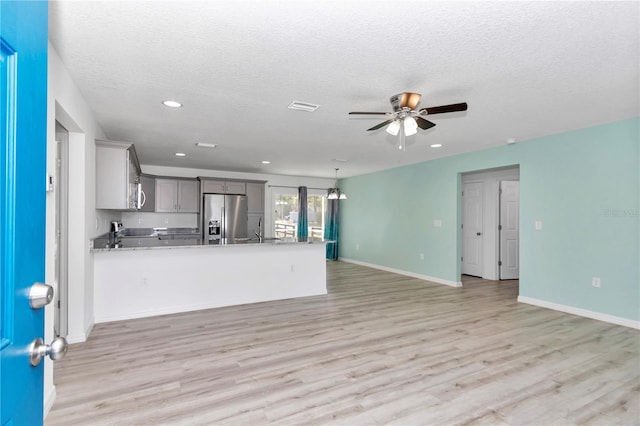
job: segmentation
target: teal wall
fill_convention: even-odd
[[[460,250],[458,226],[460,214],[460,173],[514,165],[520,165],[521,196],[520,267],[520,295],[636,321],[640,320],[640,228],[639,224],[640,190],[640,118],[615,123],[541,138],[511,145],[459,155],[341,180],[340,186],[349,198],[340,202],[340,257],[456,282],[460,280]],[[602,278],[602,288],[592,288],[590,279],[595,276]],[[533,226],[536,220],[543,221],[543,229],[537,232]],[[433,219],[442,219],[442,228],[433,227]],[[410,155],[410,151],[395,155]]]

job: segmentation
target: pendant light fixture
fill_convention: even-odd
[[[342,193],[338,187],[337,185],[337,181],[338,177],[337,176],[339,168],[335,168],[335,179],[334,188],[330,188],[329,190],[328,199],[331,200],[342,199],[340,200],[347,199],[347,198],[346,194]]]

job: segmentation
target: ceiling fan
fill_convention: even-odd
[[[421,94],[409,92],[403,92],[403,93],[395,95],[390,98],[390,102],[393,108],[393,112],[349,112],[349,116],[356,115],[383,115],[389,118],[385,121],[366,130],[371,131],[377,130],[385,126],[388,126],[386,130],[389,134],[396,135],[401,134],[401,138],[399,149],[404,149],[404,136],[410,136],[417,133],[418,127],[424,130],[434,127],[436,124],[422,117],[429,115],[462,111],[467,111],[467,102],[431,107],[423,108],[416,110],[422,96]]]

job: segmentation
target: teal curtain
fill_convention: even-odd
[[[339,233],[338,214],[338,206],[339,204],[337,199],[333,200],[327,200],[328,202],[326,213],[325,222],[324,239],[335,241],[326,244],[326,258],[330,260],[338,260],[338,237]]]
[[[307,186],[300,186],[298,189],[298,219],[297,236],[299,240],[306,240],[308,237],[308,217],[307,194]]]

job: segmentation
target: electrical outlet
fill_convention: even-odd
[[[142,277],[142,285],[145,286],[148,284],[148,278],[146,277]]]
[[[142,218],[138,218],[138,224],[142,224],[143,223],[143,219]]]
[[[424,260],[424,253],[421,253],[419,254],[420,260]]]
[[[169,223],[169,218],[165,218],[164,223],[167,224]]]
[[[601,286],[601,281],[600,277],[592,277],[592,286],[596,288],[600,288]]]
[[[360,246],[358,242],[356,245],[356,250],[359,250],[360,248]]]
[[[536,220],[535,223],[535,230],[542,230],[542,221],[538,220]]]

